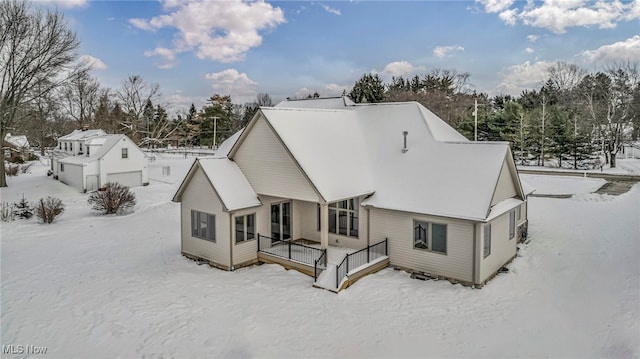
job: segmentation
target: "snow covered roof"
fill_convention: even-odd
[[[223,142],[218,148],[215,152],[213,156],[215,158],[227,158],[227,156],[230,151],[235,144],[242,133],[244,129],[241,129],[231,136],[224,141]]]
[[[94,137],[101,136],[106,134],[106,132],[100,129],[90,130],[85,130],[77,129],[72,132],[71,133],[66,135],[59,138],[59,140],[81,140],[88,139]]]
[[[312,108],[321,109],[339,109],[344,108],[348,106],[353,106],[356,104],[346,96],[341,97],[323,98],[302,99],[292,100],[287,99],[274,106],[277,108],[283,107],[288,108],[295,108],[308,109]]]
[[[274,130],[325,201],[331,202],[355,196],[373,194],[361,204],[381,208],[476,220],[486,220],[502,166],[509,153],[508,142],[471,142],[417,102],[362,104],[322,110],[312,106],[302,108],[280,107],[260,109],[265,119]],[[243,140],[242,136],[229,155],[231,159]],[[403,152],[405,131],[407,135],[407,151]]]
[[[174,196],[173,201],[180,202],[182,195],[188,183],[198,167],[202,169],[225,207],[227,211],[232,211],[261,205],[257,195],[236,163],[226,158],[202,158],[196,160],[183,182]]]
[[[8,132],[5,136],[4,140],[8,143],[12,145],[17,148],[28,148],[29,146],[29,142],[26,136],[25,135],[21,135],[13,136],[9,133]]]
[[[92,162],[97,160],[101,158],[108,153],[111,148],[119,141],[127,136],[120,134],[105,134],[101,136],[90,139],[92,140],[87,141],[87,145],[94,147],[94,146],[99,145],[98,149],[90,152],[90,156],[79,155],[77,156],[69,156],[59,161],[62,163],[77,164],[83,164]]]

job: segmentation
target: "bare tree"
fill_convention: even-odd
[[[76,121],[80,127],[91,122],[92,122],[95,109],[98,99],[100,86],[98,80],[87,73],[83,73],[69,81],[62,89],[62,96],[64,99],[65,109],[70,118]]]
[[[609,65],[603,72],[586,76],[581,84],[581,93],[586,102],[588,111],[596,131],[599,135],[606,160],[612,168],[616,166],[616,156],[622,145],[625,126],[629,126],[636,115],[633,110],[635,105],[633,95],[640,85],[640,70],[637,62],[626,62]]]
[[[157,100],[160,96],[158,84],[152,84],[148,83],[139,75],[132,75],[123,81],[121,89],[117,94],[120,104],[125,115],[124,121],[119,122],[120,130],[129,135],[136,142],[141,139],[139,132],[142,130],[148,132],[151,123],[143,123],[143,116],[147,102]]]
[[[4,138],[6,130],[10,129],[18,121],[24,119],[24,115],[20,110],[40,97],[56,88],[82,71],[74,61],[76,57],[75,51],[79,45],[75,34],[68,26],[61,13],[48,10],[44,13],[39,9],[32,9],[29,3],[23,0],[0,1],[0,75],[2,79],[0,85],[0,138]],[[4,167],[0,165],[0,187],[7,187]]]

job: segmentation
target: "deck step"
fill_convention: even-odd
[[[319,276],[317,280],[313,285],[315,287],[329,290],[333,292],[338,292],[335,281],[336,275],[336,264],[327,263],[327,269],[323,271],[321,275]]]

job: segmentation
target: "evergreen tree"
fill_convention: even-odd
[[[360,103],[364,102],[373,103],[383,102],[385,94],[384,87],[382,80],[378,74],[365,74],[358,80],[357,80],[348,96],[355,102]]]

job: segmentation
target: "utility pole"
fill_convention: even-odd
[[[217,116],[213,116],[213,143],[213,148],[215,151],[216,147],[216,141],[217,125],[217,121],[218,117]]]
[[[477,126],[478,128],[477,119],[477,112],[478,108],[477,99],[478,98],[474,99],[474,113],[473,111],[474,117],[474,141],[477,141]]]
[[[544,155],[545,135],[545,112],[546,98],[543,92],[542,97],[542,127],[541,156],[541,164],[544,168]]]

